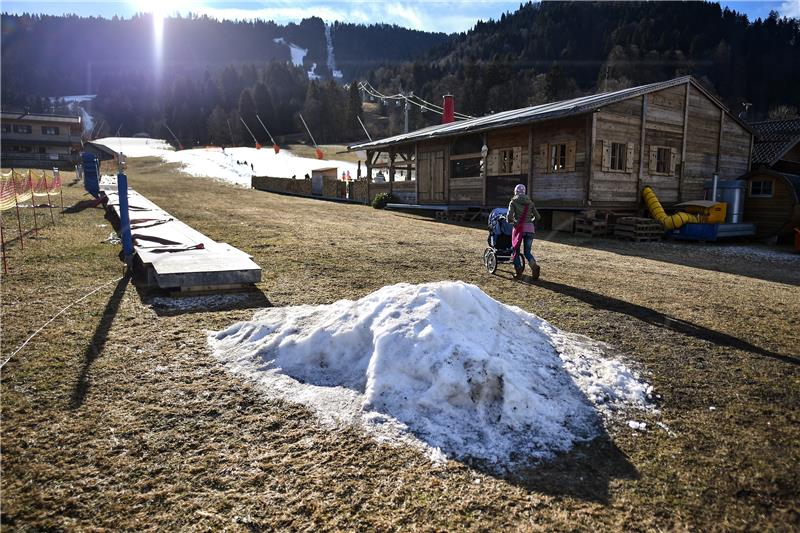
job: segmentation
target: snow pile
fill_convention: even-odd
[[[209,342],[216,356],[233,371],[258,381],[270,395],[310,406],[324,421],[357,423],[379,439],[420,445],[432,453],[463,459],[475,459],[503,467],[514,463],[540,460],[597,436],[602,428],[601,416],[621,407],[647,408],[652,388],[619,361],[604,357],[603,346],[588,339],[564,333],[532,314],[497,302],[474,286],[457,281],[418,285],[402,284],[385,287],[357,301],[342,300],[329,305],[263,309],[251,321],[237,323],[222,331],[209,333]]]

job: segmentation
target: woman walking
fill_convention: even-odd
[[[534,222],[540,219],[540,215],[536,209],[531,199],[527,196],[525,184],[517,184],[514,190],[514,195],[509,204],[507,212],[507,221],[513,225],[512,238],[512,244],[514,251],[512,257],[515,269],[514,279],[520,279],[525,271],[520,254],[521,249],[531,268],[533,280],[539,279],[540,269],[531,251],[535,230]]]

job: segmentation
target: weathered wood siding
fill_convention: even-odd
[[[585,115],[537,123],[533,124],[533,155],[532,196],[537,206],[578,207],[585,205],[586,193],[587,159],[587,121]],[[568,144],[568,170],[556,171],[548,170],[549,156],[545,147],[551,144]],[[524,139],[527,144],[527,131]]]
[[[662,203],[677,203],[679,198],[679,187],[680,155],[682,150],[685,95],[685,85],[670,88],[647,94],[647,102],[645,138],[645,158],[642,177],[639,189],[648,185],[652,187]],[[656,172],[653,150],[659,148],[669,148],[671,152],[669,169],[663,173]]]
[[[720,127],[720,108],[711,100],[694,87],[690,87],[688,123],[686,149],[686,160],[682,183],[682,199],[696,199],[703,198],[703,181],[711,179],[716,170]],[[749,148],[745,148],[743,152],[749,155]]]
[[[720,179],[738,179],[744,174],[748,172],[748,165],[750,157],[749,149],[751,134],[731,118],[726,116],[723,123],[723,130],[721,142],[720,166],[719,173]]]
[[[603,107],[596,112],[596,138],[593,152],[591,190],[590,198],[593,206],[632,204],[637,202],[638,177],[640,153],[641,123],[641,113],[642,105],[641,98],[634,98]],[[629,152],[630,160],[625,171],[603,170],[604,148],[614,142],[632,144],[632,148]]]
[[[447,181],[449,174],[449,143],[440,141],[428,143],[419,143],[418,148],[417,175],[419,189],[418,202],[424,204],[446,203],[448,201],[447,194],[448,190]]]
[[[748,222],[752,222],[756,224],[757,237],[771,237],[781,231],[790,232],[794,224],[800,224],[800,208],[790,184],[783,177],[753,172],[747,179],[747,187],[744,200],[744,219]],[[772,181],[773,197],[750,197],[750,181]]]

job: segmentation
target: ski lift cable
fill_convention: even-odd
[[[415,105],[423,109],[429,110],[441,115],[445,112],[442,107],[427,101],[416,95],[407,96],[403,94],[395,95],[385,95],[381,93],[367,82],[360,82],[359,87],[369,94],[374,97],[383,99],[402,100]],[[454,112],[454,117],[462,119],[470,119],[475,117],[458,112]],[[413,100],[419,100],[419,102]]]

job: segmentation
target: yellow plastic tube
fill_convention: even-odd
[[[668,230],[677,229],[688,223],[700,223],[699,217],[682,211],[672,215],[667,215],[660,202],[651,187],[645,186],[641,193],[651,215]]]

